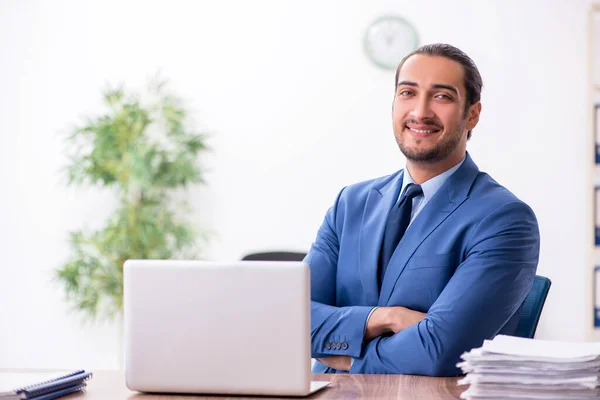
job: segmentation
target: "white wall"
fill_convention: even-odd
[[[2,0],[0,4],[0,279],[0,367],[54,367],[117,368],[117,328],[111,325],[86,324],[69,312],[59,288],[48,280],[52,272],[68,255],[66,232],[83,227],[98,227],[114,205],[111,193],[98,190],[65,189],[58,170],[65,163],[59,134],[84,116],[100,110],[100,91],[106,84],[123,82],[136,89],[158,70],[171,81],[173,90],[188,99],[197,121],[211,132],[213,152],[202,161],[210,170],[208,186],[190,191],[195,211],[189,218],[216,233],[205,255],[213,259],[237,259],[247,252],[271,248],[307,250],[325,213],[341,186],[389,173],[404,165],[391,134],[390,109],[393,91],[393,73],[375,68],[362,52],[362,35],[369,21],[386,12],[402,14],[417,27],[422,43],[444,41],[462,48],[476,61],[484,78],[483,115],[468,147],[476,163],[532,206],[539,219],[543,241],[539,271],[554,281],[538,337],[572,340],[588,339],[591,327],[591,266],[587,264],[591,240],[589,167],[592,153],[588,95],[587,19],[588,1],[382,1],[196,1],[36,1]]]

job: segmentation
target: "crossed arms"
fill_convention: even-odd
[[[497,208],[485,216],[475,228],[467,245],[464,260],[458,267],[445,288],[426,314],[400,307],[379,307],[370,315],[373,306],[336,307],[336,280],[337,272],[340,247],[341,227],[336,227],[335,206],[329,210],[309,254],[307,261],[311,267],[311,334],[312,356],[330,367],[355,373],[392,373],[437,376],[450,376],[459,374],[455,364],[463,352],[480,345],[485,338],[493,338],[516,312],[528,293],[534,277],[539,253],[539,234],[535,217],[531,209],[522,202],[514,201]]]
[[[377,337],[384,335],[395,334],[423,320],[426,314],[403,307],[399,306],[393,307],[377,307],[368,318],[363,341],[367,342]],[[318,360],[329,367],[342,371],[349,371],[351,368],[351,356],[329,356],[322,358],[318,358]]]

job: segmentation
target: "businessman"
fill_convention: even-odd
[[[405,57],[397,68],[392,113],[393,129],[396,141],[406,160],[405,168],[393,174],[344,187],[330,209],[305,260],[311,268],[311,320],[312,356],[317,359],[313,371],[317,373],[388,373],[440,376],[451,376],[460,373],[456,366],[462,353],[499,334],[513,334],[517,325],[520,307],[532,286],[539,257],[539,234],[537,220],[531,208],[479,169],[466,151],[467,142],[480,117],[482,80],[475,63],[459,49],[445,44],[425,45]]]

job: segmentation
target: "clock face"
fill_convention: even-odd
[[[378,66],[387,69],[395,69],[404,56],[416,49],[418,45],[418,40],[416,32],[412,26],[402,18],[395,16],[384,16],[371,23],[367,29],[364,39],[365,50],[370,59]]]

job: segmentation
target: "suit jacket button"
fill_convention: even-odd
[[[330,342],[328,342],[325,344],[325,348],[328,350],[332,349],[331,348],[331,346]]]
[[[341,348],[341,344],[340,342],[336,342],[335,344],[335,348],[336,350],[340,350]]]
[[[343,350],[347,350],[348,348],[349,347],[347,342],[342,342],[341,347]]]

